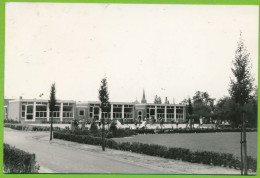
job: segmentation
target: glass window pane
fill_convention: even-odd
[[[36,111],[47,111],[47,106],[36,106]]]
[[[27,115],[27,119],[30,120],[34,119],[33,118],[33,116],[31,115]]]
[[[33,107],[34,106],[31,105],[27,106],[27,113],[33,113]]]

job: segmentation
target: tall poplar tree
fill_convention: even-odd
[[[233,63],[233,67],[231,69],[234,76],[231,80],[230,85],[229,92],[231,96],[231,97],[235,102],[239,104],[242,110],[242,117],[241,122],[242,126],[241,133],[241,164],[242,162],[241,174],[247,174],[247,151],[246,138],[245,117],[245,111],[244,106],[248,103],[252,93],[253,89],[253,79],[250,72],[251,68],[250,53],[248,53],[247,49],[244,43],[244,41],[241,37],[241,32],[240,34],[240,40],[238,41],[238,45],[236,50],[235,53],[235,59],[231,62]]]
[[[53,124],[53,112],[55,108],[56,102],[56,95],[55,97],[56,93],[55,84],[54,82],[51,87],[50,96],[49,104],[49,108],[51,113],[51,120],[50,135],[50,140],[52,140]]]
[[[107,113],[108,117],[110,112],[109,92],[108,94],[107,79],[105,78],[104,77],[101,81],[101,85],[99,91],[99,95],[101,114],[102,133],[102,150],[105,151],[105,142],[104,129],[105,131],[104,127],[105,121],[104,114],[101,113]]]

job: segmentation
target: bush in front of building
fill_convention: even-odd
[[[231,154],[225,153],[219,153],[207,151],[197,151],[193,152],[188,149],[184,148],[169,148],[165,146],[153,144],[136,143],[136,142],[131,143],[129,142],[118,143],[111,139],[105,139],[106,147],[113,149],[119,149],[117,150],[127,151],[144,154],[152,156],[156,156],[166,158],[185,161],[195,163],[205,164],[210,165],[228,167],[238,169],[240,169],[240,160]],[[102,141],[101,137],[93,137],[89,135],[78,135],[66,133],[58,132],[54,132],[54,138],[67,140],[70,141],[94,145],[101,145]],[[257,168],[256,159],[249,156],[248,159],[248,168],[255,172]]]
[[[94,137],[101,137],[102,133],[102,130],[100,129],[94,130],[96,129],[91,130],[85,129],[81,129],[79,128],[77,129],[72,130],[68,129],[63,129],[59,130],[63,133],[65,133],[79,135],[88,135]],[[108,138],[114,138],[127,137],[132,136],[137,134],[133,131],[129,129],[116,129],[114,130],[105,130],[105,137]]]
[[[3,158],[4,158],[3,164],[3,168],[5,173],[38,173],[38,171],[40,167],[37,163],[36,165],[35,155],[21,150],[11,146],[7,144],[4,144],[4,154]]]
[[[98,129],[97,123],[94,121],[92,123],[91,121],[90,130],[93,131],[97,131]]]
[[[5,127],[6,127],[17,130],[30,131],[49,131],[50,129],[50,127],[48,126],[36,126],[32,125],[18,124],[9,123],[5,123],[4,126]],[[52,128],[56,131],[60,131],[61,129],[58,127],[57,127]]]
[[[4,123],[21,123],[19,121],[11,119],[4,119]]]
[[[27,128],[27,126],[26,125],[18,124],[8,123],[4,123],[4,127],[6,127],[17,130],[26,130]]]

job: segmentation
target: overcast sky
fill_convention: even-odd
[[[258,6],[235,6],[159,5],[112,4],[30,3],[6,3],[5,83],[5,98],[39,98],[40,93],[45,94],[40,98],[49,99],[50,85],[56,81],[57,98],[81,101],[89,101],[98,100],[98,91],[101,79],[107,77],[111,101],[133,101],[137,98],[140,102],[144,88],[148,102],[153,102],[155,94],[161,96],[162,100],[167,96],[171,104],[174,97],[177,104],[185,98],[192,97],[197,90],[208,92],[210,96],[217,99],[227,94],[231,75],[231,65],[234,58],[240,31],[250,54],[252,65],[252,72],[257,84],[258,64],[258,20],[259,11]]]

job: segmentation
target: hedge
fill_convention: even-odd
[[[155,134],[157,133],[162,134],[183,133],[205,133],[226,132],[241,132],[241,128],[222,128],[224,129],[216,128],[209,128],[203,129],[205,128],[185,129],[180,128],[178,129],[116,129],[115,133],[107,131],[108,130],[105,131],[108,138],[128,137],[131,136],[138,134]],[[47,126],[37,126],[21,124],[10,123],[6,123],[5,122],[4,127],[6,127],[18,130],[39,131],[49,131],[51,127]],[[86,130],[77,129],[73,131],[71,131],[68,129],[61,129],[58,127],[54,127],[54,131],[59,131],[63,130],[63,132],[66,132],[71,134],[84,135],[90,135],[96,137],[100,137],[101,135],[101,130],[100,130],[93,132],[89,130],[85,129]],[[254,132],[258,130],[254,128],[247,128],[246,132]]]
[[[60,132],[65,133],[79,135],[88,135],[94,137],[101,137],[102,133],[102,131],[101,129],[95,130],[91,130],[85,129],[83,130],[79,128],[73,129],[75,130],[71,130],[68,128],[64,128],[66,129],[61,129]],[[112,138],[127,137],[132,136],[137,134],[136,132],[129,129],[117,129],[112,131],[110,130],[105,130],[106,139],[107,138]]]
[[[21,123],[19,121],[11,119],[4,119],[4,123]]]
[[[109,139],[105,139],[105,144],[108,148],[121,150],[144,154],[154,156],[172,159],[185,161],[193,163],[200,163],[209,165],[229,167],[230,168],[240,169],[241,163],[239,159],[231,154],[227,153],[220,153],[208,151],[197,151],[193,152],[188,149],[184,148],[167,148],[169,147],[153,144],[146,144],[134,142],[132,143],[127,142],[119,143],[113,140]],[[88,144],[95,145],[101,145],[102,141],[100,137],[92,137],[88,135],[77,135],[65,133],[58,132],[54,132],[54,138],[66,140],[75,142]],[[257,164],[256,159],[249,156],[248,159],[248,168],[255,172],[257,168]]]
[[[50,131],[50,127],[48,126],[35,126],[31,125],[19,124],[6,123],[5,122],[4,127],[6,127],[17,130],[32,131]],[[58,127],[54,127],[52,128],[56,131],[62,130]]]
[[[196,128],[192,129],[180,128],[178,129],[134,129],[130,130],[133,131],[138,134],[157,134],[155,133],[164,134],[181,133],[207,133],[224,132],[241,132],[241,129],[239,128],[205,128]],[[258,130],[254,128],[247,128],[246,131],[249,132],[255,132]]]
[[[4,157],[3,155],[4,161],[3,166],[5,174],[6,173],[38,173],[38,171],[40,167],[37,163],[36,165],[35,155],[21,150],[11,146],[7,144],[4,144]]]

